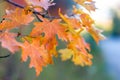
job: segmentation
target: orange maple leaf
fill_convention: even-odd
[[[65,27],[60,24],[61,19],[60,21],[60,19],[55,19],[51,21],[45,18],[42,18],[42,21],[44,22],[36,22],[34,23],[35,27],[33,29],[31,33],[32,36],[38,36],[42,34],[42,33],[46,33],[45,34],[44,38],[47,40],[54,38],[57,34],[58,36],[58,38],[62,39],[67,41],[66,34],[65,30],[66,31]]]
[[[60,12],[60,8],[59,10],[59,14],[62,19],[62,20],[65,22],[61,24],[64,24],[62,25],[66,27],[67,31],[75,35],[79,35],[79,33],[83,30],[81,22],[80,23],[79,19],[68,18]],[[79,31],[76,31],[77,30]]]
[[[47,64],[51,63],[51,57],[48,53],[44,46],[45,45],[40,45],[40,40],[37,38],[36,38],[32,40],[32,42],[25,41],[21,47],[22,49],[22,61],[26,62],[25,61],[29,58],[28,57],[30,58],[30,63],[29,67],[32,68],[30,67],[34,67],[36,71],[36,75],[38,76],[42,70],[42,67],[46,66]]]
[[[8,14],[2,17],[4,18],[8,21],[12,23],[10,24],[15,24],[12,26],[8,28],[13,28],[23,25],[27,25],[34,20],[34,18],[31,13],[27,14],[26,15],[26,11],[22,9],[16,8],[15,11],[13,11],[7,10],[6,13]]]

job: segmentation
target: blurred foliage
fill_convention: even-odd
[[[114,23],[112,24],[113,28],[111,32],[111,35],[115,37],[119,37],[120,35],[120,17],[118,16],[119,12],[118,14],[115,10],[111,10],[112,15],[113,19],[112,22]]]

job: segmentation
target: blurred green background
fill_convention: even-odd
[[[34,68],[30,69],[29,67],[28,69],[29,63],[29,59],[26,63],[22,63],[21,60],[21,53],[19,52],[6,58],[0,58],[0,80],[114,80],[114,78],[109,74],[108,73],[106,69],[107,69],[105,59],[103,57],[102,52],[99,46],[99,44],[98,46],[87,32],[84,36],[87,42],[89,42],[91,46],[91,54],[94,56],[93,61],[93,65],[89,67],[84,67],[76,66],[70,61],[69,60],[64,62],[61,61],[59,55],[58,58],[54,58],[54,64],[48,66],[43,68],[43,70],[40,75],[41,76],[36,77]],[[112,9],[111,12],[111,18],[112,24],[111,26],[110,24],[110,29],[105,29],[103,33],[106,37],[108,37],[110,36],[118,30],[119,27],[120,29],[120,19],[118,14],[120,14],[118,11],[118,9],[116,10]],[[1,1],[0,4],[0,22],[2,19],[2,17],[5,12],[5,10],[4,8],[6,3],[3,1]],[[1,46],[0,49],[0,56],[10,54],[10,52],[5,49],[4,50]],[[99,25],[98,26],[96,22],[96,27],[104,29],[103,28],[103,26]],[[64,46],[64,43],[61,43],[60,41],[61,47]],[[118,27],[117,29],[113,27]],[[117,32],[120,33],[120,31]],[[118,35],[116,34],[114,34],[114,35]],[[111,27],[112,26],[112,29]]]

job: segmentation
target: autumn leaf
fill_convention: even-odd
[[[83,29],[82,26],[81,22],[77,19],[68,18],[64,15],[62,14],[60,8],[59,10],[59,14],[61,18],[61,19],[65,22],[61,24],[66,27],[67,31],[75,35],[80,35],[78,34],[80,33],[75,31],[77,30],[81,31]]]
[[[60,48],[59,53],[61,53],[61,57],[63,61],[65,61],[71,58],[74,53],[74,51],[70,49],[66,48],[65,49],[61,49]]]
[[[92,61],[90,60],[94,57],[90,54],[86,54],[79,52],[78,51],[78,55],[73,55],[72,61],[73,61],[75,65],[78,65],[83,66],[88,65],[88,66],[92,65]]]
[[[15,36],[16,38],[17,34],[8,32],[9,31],[4,31],[6,32],[1,32],[0,35],[0,40],[2,47],[7,49],[11,52],[14,53],[20,49],[20,47],[22,44],[17,41],[16,42]]]
[[[97,45],[100,40],[104,40],[105,38],[105,36],[101,34],[102,31],[101,30],[94,27],[90,27],[92,28],[88,28],[87,30],[92,36],[96,43],[97,43]]]
[[[51,21],[50,21],[47,19],[43,18],[42,21],[44,22],[36,22],[34,23],[35,27],[33,29],[31,33],[32,36],[38,36],[42,34],[43,33],[45,33],[45,36],[44,36],[46,40],[47,40],[51,39],[57,35],[58,35],[59,40],[60,39],[67,40],[66,35],[65,29],[66,31],[65,27],[60,24],[61,19],[60,21],[60,19],[55,19]]]
[[[76,50],[74,51],[73,49],[65,48],[66,49],[61,49],[60,48],[59,53],[61,53],[61,57],[63,61],[65,61],[69,59],[73,59],[71,60],[73,61],[75,65],[85,66],[86,65],[90,66],[92,63],[91,59],[93,58],[91,54],[87,54],[81,53],[81,52]]]
[[[92,36],[96,43],[98,44],[99,41],[105,39],[105,35],[104,37],[101,33],[101,30],[94,27],[93,28],[94,21],[90,16],[90,15],[83,12],[82,10],[78,9],[74,6],[72,7],[74,8],[73,12],[77,14],[80,14],[81,22],[82,24],[86,29]]]
[[[39,39],[33,39],[32,42],[25,41],[21,47],[22,49],[22,61],[25,61],[23,62],[27,61],[28,57],[30,58],[30,63],[29,67],[31,68],[34,67],[36,71],[36,75],[38,76],[42,70],[43,67],[47,66],[47,64],[51,63],[51,62],[50,58],[51,60],[50,56],[51,57],[48,53],[44,46],[45,45],[40,45],[39,41],[40,43]]]
[[[26,25],[27,25],[31,22],[33,21],[34,17],[33,18],[31,13],[27,14],[25,14],[25,11],[21,9],[17,8],[18,9],[14,9],[16,10],[14,11],[7,10],[6,13],[8,14],[2,17],[4,18],[8,21],[10,22],[8,23],[12,22],[10,23],[15,25],[12,26],[8,28],[15,28],[19,26]]]

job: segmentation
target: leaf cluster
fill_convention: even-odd
[[[82,66],[86,65],[90,66],[92,63],[91,58],[92,60],[92,56],[90,53],[90,46],[84,39],[81,35],[81,33],[85,30],[90,33],[96,42],[97,43],[102,39],[105,37],[101,35],[101,30],[96,29],[94,26],[94,20],[91,18],[90,13],[91,11],[95,11],[96,7],[95,6],[95,2],[91,0],[74,0],[75,5],[73,5],[72,14],[73,15],[62,14],[62,11],[59,7],[58,12],[57,12],[59,16],[58,17],[54,16],[50,16],[48,10],[50,6],[54,6],[60,3],[54,3],[54,1],[52,0],[25,0],[25,2],[26,6],[22,6],[10,0],[6,0],[8,3],[13,5],[15,9],[6,9],[6,13],[3,17],[3,19],[0,24],[0,38],[1,46],[7,49],[13,54],[17,51],[22,50],[22,53],[21,58],[23,62],[27,61],[28,57],[30,58],[30,68],[34,67],[36,71],[36,75],[38,76],[42,70],[42,68],[48,65],[49,64],[54,64],[52,59],[55,55],[57,58],[58,53],[62,54],[61,55],[61,59],[64,61],[70,59],[75,65],[79,65]],[[30,22],[34,25],[30,33],[26,35],[22,34],[22,29],[24,29],[24,27],[29,27]],[[64,42],[66,42],[66,48],[58,50],[57,52],[56,47],[59,46],[58,41],[58,39],[62,40]],[[13,29],[18,29],[21,31],[19,32],[12,32]],[[88,11],[88,13],[84,12],[83,7]],[[83,6],[77,9],[76,5]],[[20,38],[21,42],[16,40],[18,39],[16,38]],[[34,19],[38,19],[38,21],[34,21]],[[57,40],[56,36],[59,36]]]

